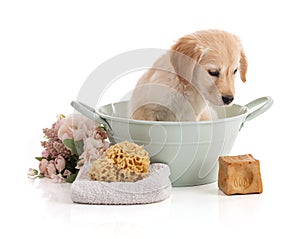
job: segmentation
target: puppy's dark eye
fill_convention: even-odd
[[[236,74],[238,69],[235,69],[233,73],[234,74]]]
[[[219,71],[215,70],[208,70],[209,75],[213,76],[214,77],[218,77],[219,75]]]

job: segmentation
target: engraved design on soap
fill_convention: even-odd
[[[240,178],[234,178],[234,184],[235,188],[246,188],[250,186],[250,183],[248,178],[244,177]]]
[[[235,189],[239,190],[248,188],[252,183],[254,178],[253,174],[251,170],[243,170],[243,171],[236,173],[235,177],[233,179],[233,185],[232,185]]]

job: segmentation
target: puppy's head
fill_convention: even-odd
[[[171,49],[172,50],[170,60],[180,78],[191,83],[199,92],[203,97],[211,103],[217,105],[229,105],[233,100],[235,95],[234,80],[237,73],[239,70],[241,81],[246,82],[247,65],[247,59],[240,41],[236,36],[227,32],[218,30],[208,30],[206,31],[200,31],[193,34],[182,37],[178,41]]]

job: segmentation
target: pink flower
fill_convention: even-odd
[[[71,175],[73,173],[67,169],[66,169],[63,174],[63,176],[66,176],[67,177]]]
[[[56,168],[54,164],[53,163],[49,163],[47,167],[46,166],[45,175],[46,177],[51,178],[51,177],[54,173],[55,176],[56,172]]]
[[[39,165],[39,167],[40,173],[44,174],[49,163],[49,161],[48,160],[43,158],[40,162]]]
[[[49,155],[49,152],[47,150],[43,150],[41,154],[42,157],[47,159]]]
[[[60,155],[55,159],[55,162],[54,163],[56,168],[59,173],[65,168],[66,164],[66,162],[64,158]]]
[[[27,174],[28,177],[31,178],[35,177],[38,173],[36,169],[30,168],[29,169],[29,170]]]

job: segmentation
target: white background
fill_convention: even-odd
[[[78,238],[88,237],[99,238],[144,238],[180,236],[202,238],[206,236],[240,237],[281,236],[299,238],[299,153],[299,128],[298,117],[300,33],[298,24],[300,20],[297,1],[188,1],[55,1],[12,1],[0,1],[0,43],[1,161],[1,233],[11,236],[20,233],[25,237]],[[41,150],[42,128],[50,126],[58,113],[68,114],[74,112],[69,103],[76,98],[81,86],[90,73],[103,62],[118,54],[135,49],[153,47],[168,49],[180,36],[199,30],[210,28],[224,29],[241,37],[249,63],[248,80],[246,84],[236,81],[237,94],[235,103],[245,104],[261,96],[271,95],[275,103],[268,112],[245,125],[235,144],[232,154],[251,153],[260,160],[264,187],[264,194],[227,197],[218,191],[216,184],[187,188],[174,188],[170,199],[156,204],[136,206],[92,206],[72,204],[69,195],[69,185],[60,185],[39,181],[32,183],[26,178],[27,168],[38,166],[33,156],[38,156]],[[127,89],[123,87],[114,89],[116,95],[108,97],[106,101],[113,101]],[[135,80],[134,74],[126,79]]]

